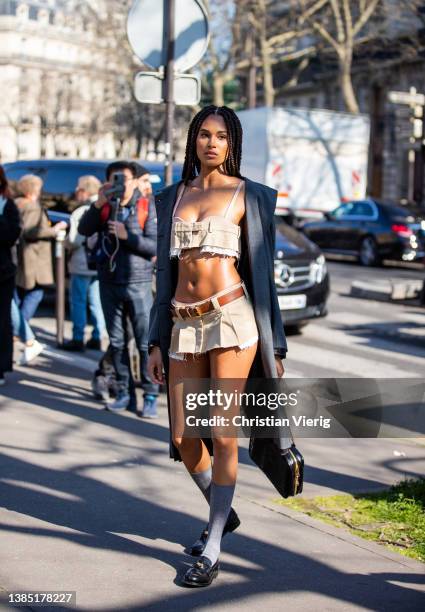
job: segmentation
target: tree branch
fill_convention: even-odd
[[[360,16],[357,22],[353,28],[353,37],[355,37],[361,30],[370,18],[374,12],[378,5],[381,0],[369,0],[369,4],[362,14]]]
[[[330,0],[330,4],[334,17],[336,26],[338,43],[343,44],[346,39],[346,34],[344,30],[344,26],[341,13],[339,4],[339,0]]]
[[[338,55],[338,57],[341,53],[341,48],[339,44],[335,40],[320,23],[316,22],[313,22],[312,25],[313,29],[317,31],[334,49]]]

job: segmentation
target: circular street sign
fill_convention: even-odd
[[[127,35],[131,46],[136,55],[144,64],[153,69],[158,69],[165,64],[165,51],[163,47],[163,10],[164,0],[135,0],[129,12],[127,23]],[[209,32],[208,19],[207,14],[200,0],[175,0],[176,5],[175,10],[176,17],[175,24],[175,72],[183,72],[195,65],[202,57],[207,49]]]

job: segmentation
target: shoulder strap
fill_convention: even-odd
[[[231,209],[233,206],[234,202],[235,202],[243,184],[243,181],[241,180],[237,187],[229,204],[225,212],[224,217],[227,217],[228,213]]]
[[[172,218],[174,217],[176,211],[181,200],[183,195],[186,188],[186,186],[183,182],[183,189],[181,189],[176,201],[175,205],[173,209]]]

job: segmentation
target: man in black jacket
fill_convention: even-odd
[[[83,216],[79,224],[78,232],[86,237],[98,233],[98,238],[95,253],[99,278],[101,301],[111,345],[112,358],[117,380],[118,391],[115,400],[107,404],[108,410],[121,411],[126,409],[130,402],[129,384],[130,378],[128,355],[126,347],[125,319],[127,315],[131,322],[137,347],[140,354],[140,365],[142,385],[144,392],[143,417],[157,417],[156,405],[158,393],[158,385],[152,383],[147,372],[147,349],[149,313],[152,305],[152,286],[153,264],[152,259],[156,254],[157,223],[153,198],[143,198],[137,188],[138,167],[136,163],[123,161],[110,164],[106,170],[107,183],[101,188],[98,199]],[[116,185],[118,190],[111,189],[112,185]]]

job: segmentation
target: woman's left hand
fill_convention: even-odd
[[[285,370],[281,358],[277,356],[275,356],[276,367],[277,373],[277,377],[282,378]]]

